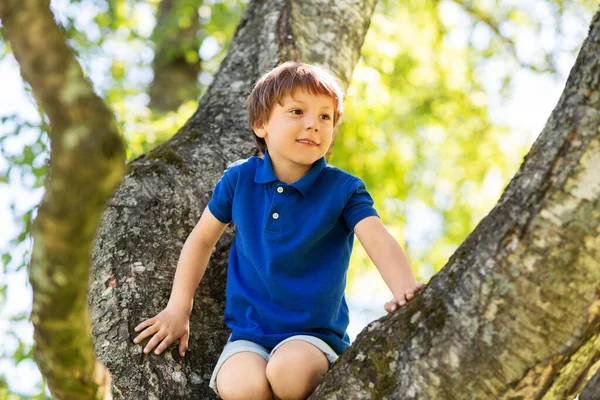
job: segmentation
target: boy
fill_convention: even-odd
[[[382,224],[373,206],[373,201],[361,180],[339,169],[326,165],[324,157],[329,148],[343,110],[343,94],[334,76],[321,68],[303,63],[287,62],[267,73],[258,81],[248,99],[249,122],[264,158],[254,157],[231,164],[214,189],[212,198],[182,249],[169,302],[164,311],[136,327],[135,344],[152,335],[143,352],[148,353],[158,344],[155,354],[159,354],[178,338],[181,357],[187,349],[193,294],[203,275],[216,242],[232,220],[236,226],[236,235],[230,251],[226,292],[225,323],[231,330],[231,335],[215,367],[210,385],[223,399],[304,399],[314,390],[331,364],[348,346],[348,310],[344,295],[347,269],[355,233],[395,297],[384,306],[389,313],[406,304],[423,285],[417,283],[403,250]]]

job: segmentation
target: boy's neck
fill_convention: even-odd
[[[270,154],[271,165],[274,173],[277,178],[282,182],[287,184],[291,184],[299,180],[303,177],[309,172],[313,165],[302,165],[290,162],[286,162],[281,160],[275,160]]]

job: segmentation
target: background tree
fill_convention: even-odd
[[[149,108],[159,111],[176,111],[186,100],[198,98],[199,93],[196,83],[201,67],[198,52],[200,40],[197,36],[200,26],[198,15],[198,10],[206,10],[198,0],[162,0],[159,5],[157,15],[157,21],[153,34],[156,47],[153,62],[154,77],[149,90],[150,98]]]
[[[429,210],[446,217],[442,233],[436,232],[426,242],[434,244],[433,251],[422,250],[423,237],[409,244],[409,252],[419,274],[426,277],[433,268],[438,269],[453,250],[489,207],[477,196],[494,175],[509,178],[523,150],[514,151],[514,142],[506,128],[494,127],[486,114],[486,81],[478,81],[482,60],[503,59],[507,67],[502,70],[510,76],[515,75],[515,68],[532,64],[518,59],[518,31],[530,27],[535,33],[544,32],[546,24],[561,30],[563,16],[577,9],[577,3],[592,8],[592,2],[563,2],[550,7],[550,15],[499,3],[492,14],[483,4],[470,3],[463,8],[469,12],[466,48],[448,49],[448,43],[462,27],[448,19],[452,9],[448,2],[409,2],[400,7],[393,2],[381,2],[356,73],[348,102],[347,120],[333,155],[334,162],[343,166],[351,161],[350,170],[362,175],[365,169],[380,172],[366,177],[372,191],[397,231],[408,223],[415,209],[425,204]],[[105,52],[115,59],[110,70],[110,83],[96,85],[117,112],[120,125],[126,134],[130,156],[153,146],[173,130],[163,126],[178,123],[164,118],[155,126],[139,122],[148,117],[131,118],[133,109],[124,105],[135,103],[135,85],[139,86],[144,57],[133,63],[121,58],[107,47]],[[132,48],[143,38],[135,24],[136,18],[130,14],[131,3],[114,0],[93,19],[100,21],[103,46],[128,32],[134,37]],[[37,181],[43,178],[43,143],[29,146],[22,156],[10,156],[13,176],[19,165],[39,173]],[[61,20],[74,43],[90,42],[88,30],[80,11],[77,18]],[[405,186],[398,197],[383,196],[399,186]],[[450,152],[461,154],[453,163],[443,163]],[[476,39],[485,36],[487,24],[496,27],[486,40]],[[85,65],[86,47],[78,46],[78,52]],[[403,46],[400,53],[390,45],[400,40]],[[126,20],[125,30],[111,20]],[[545,69],[545,57],[539,57],[539,70]],[[447,130],[444,121],[455,121],[455,127]],[[357,157],[356,147],[362,145],[364,157]],[[98,77],[88,61],[85,70]],[[458,147],[454,142],[463,135],[467,136]],[[470,90],[471,96],[460,96],[461,90]],[[442,88],[431,96],[426,94],[434,88]],[[19,354],[29,355],[26,345]],[[25,213],[23,220],[28,221],[32,213]],[[20,130],[21,136],[29,128],[25,126]],[[504,147],[511,150],[506,153],[498,152]],[[389,152],[376,149],[390,146]],[[211,19],[211,23],[222,20],[222,17]],[[499,31],[505,38],[494,36]],[[380,157],[389,153],[396,157]],[[462,121],[456,116],[468,116]],[[456,208],[456,214],[446,213]],[[404,81],[393,77],[405,76]],[[459,15],[465,17],[458,5]],[[386,117],[380,124],[381,115]],[[468,61],[465,69],[463,59]]]
[[[39,208],[32,231],[34,238],[34,249],[30,265],[29,276],[34,293],[33,307],[31,319],[35,327],[34,337],[37,345],[36,360],[52,391],[58,398],[101,398],[108,375],[102,366],[96,362],[92,350],[86,287],[82,284],[88,279],[90,249],[100,215],[107,199],[121,179],[124,170],[125,152],[112,114],[85,79],[79,65],[54,21],[47,3],[43,1],[32,1],[21,4],[14,1],[0,3],[0,16],[24,77],[31,85],[38,101],[49,118],[52,150],[50,162],[50,175],[46,180],[44,198]],[[17,30],[19,25],[32,26],[33,35]]]

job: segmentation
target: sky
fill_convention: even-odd
[[[539,134],[562,92],[568,73],[574,62],[574,55],[560,54],[558,66],[561,78],[557,79],[521,70],[514,75],[515,90],[509,99],[502,99],[499,94],[499,78],[502,74],[502,65],[490,63],[481,70],[488,95],[489,112],[492,121],[510,125],[515,139],[530,145]],[[351,323],[349,333],[352,339],[372,320],[384,315],[383,304],[390,299],[391,295],[376,269],[372,269],[355,281],[354,286],[348,288]],[[31,290],[24,270],[4,275],[0,267],[0,280],[8,283],[7,302],[0,311],[0,352],[13,352],[17,342],[7,331],[12,330],[29,344],[32,340],[32,326],[27,323],[14,324],[8,320],[10,316],[31,310]],[[8,57],[0,62],[0,117],[17,112],[26,119],[37,120],[37,111],[25,91],[16,63],[12,57]],[[13,201],[22,212],[40,201],[42,190],[32,193],[16,183],[9,187],[0,184],[0,249],[6,247],[8,242],[16,233],[10,205]],[[535,52],[535,47],[541,45],[553,48],[558,44],[581,43],[587,32],[587,26],[582,26],[580,21],[573,17],[572,22],[567,21],[564,37],[556,38],[549,33],[543,37],[543,44],[537,43],[525,32],[517,43],[517,52],[524,59]],[[40,381],[40,373],[32,362],[25,361],[16,366],[9,360],[0,358],[0,373],[5,374],[12,390],[25,394],[34,394],[34,384]],[[424,226],[437,226],[435,217],[415,209],[420,223],[407,223],[405,236],[413,238],[425,237],[428,233]],[[24,131],[17,139],[4,141],[4,148],[19,154],[24,144],[35,140],[35,133]],[[201,56],[210,58],[218,50],[216,41],[206,41],[200,50]],[[459,15],[454,15],[450,6],[444,16],[449,19],[456,18],[457,25],[461,23]],[[465,40],[458,29],[452,38],[458,46]],[[490,193],[498,189],[504,182],[490,182]],[[432,277],[434,270],[419,272],[425,278]],[[0,136],[5,134],[10,127],[0,125]],[[6,161],[0,157],[0,170],[7,167]],[[544,2],[537,0],[530,2],[533,8]],[[15,254],[23,254],[24,248],[15,249]],[[82,24],[88,18],[82,14]],[[204,75],[201,79],[211,79]]]

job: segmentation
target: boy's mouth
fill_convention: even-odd
[[[303,144],[313,146],[318,146],[318,144],[312,141],[304,139],[300,139],[302,140],[297,140],[297,142]]]

